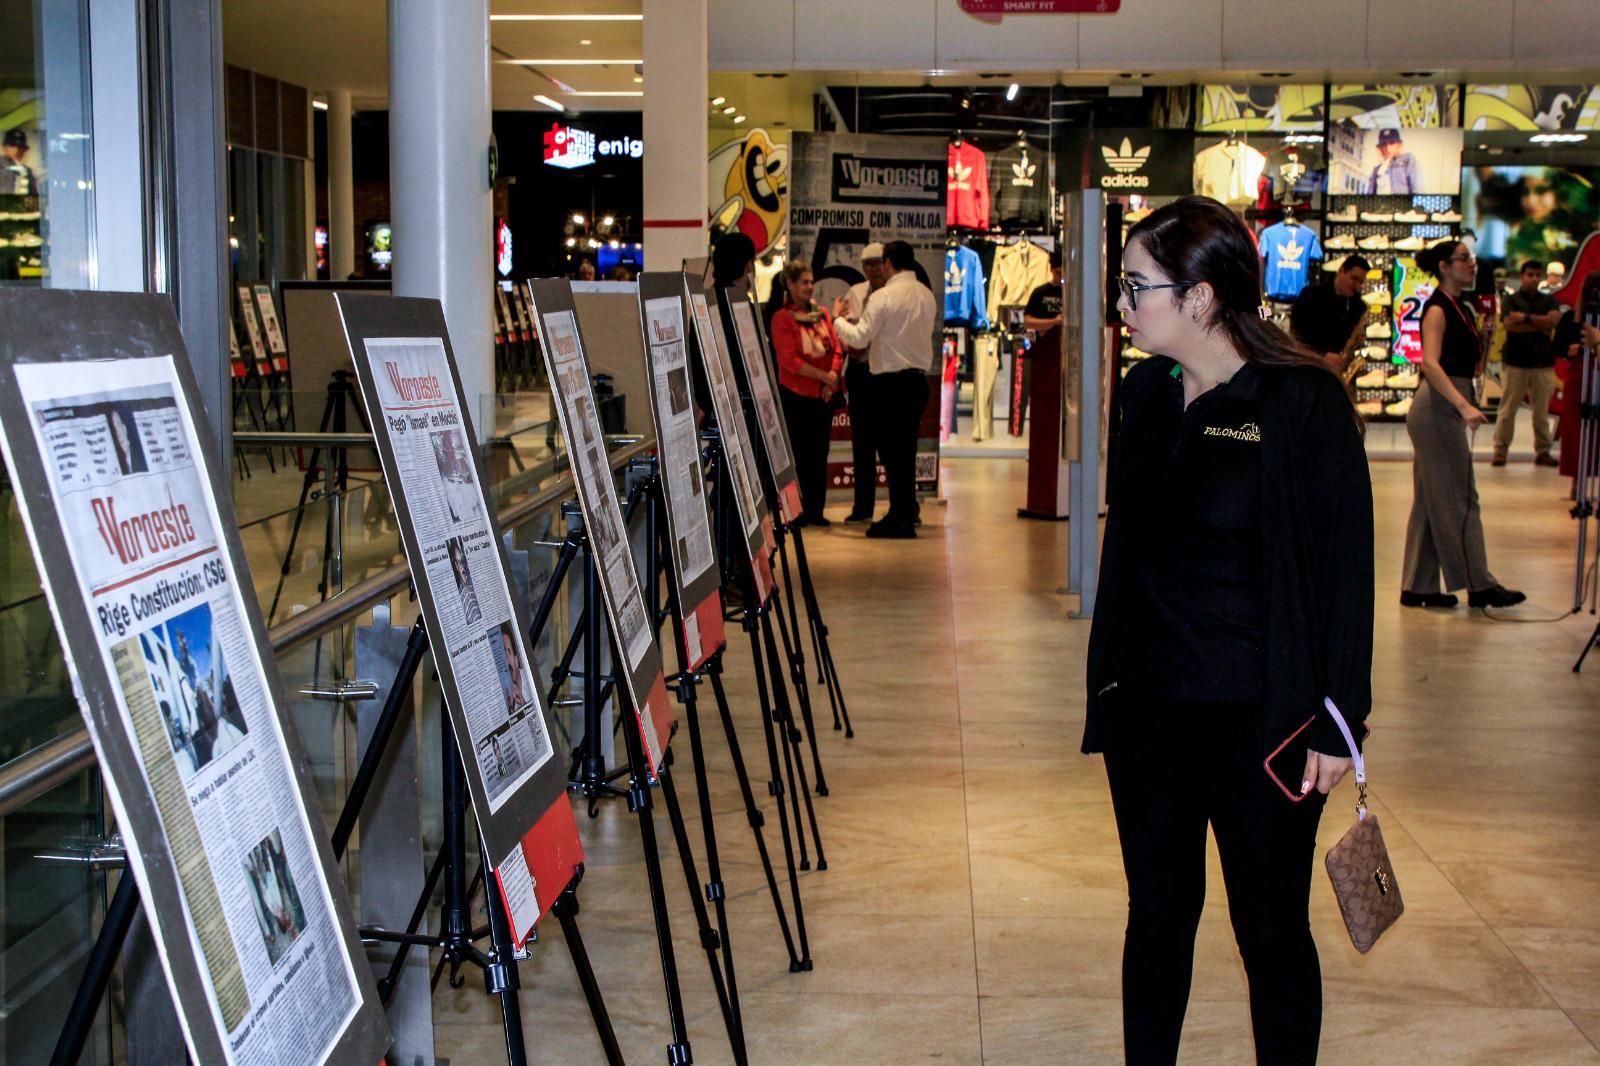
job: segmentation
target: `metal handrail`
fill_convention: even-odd
[[[94,750],[86,729],[80,726],[72,732],[52,739],[0,766],[0,818],[74,777],[95,762]],[[409,566],[401,561],[270,628],[267,635],[274,654],[282,654],[346,622],[404,589],[410,578]],[[514,529],[544,509],[571,496],[573,485],[570,474],[558,481],[498,511],[497,520],[502,531]],[[653,438],[627,438],[632,441],[610,455],[613,472],[654,449]]]

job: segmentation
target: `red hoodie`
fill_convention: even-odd
[[[963,142],[949,146],[948,162],[947,225],[988,230],[990,218],[990,203],[987,160],[983,152],[972,143]]]

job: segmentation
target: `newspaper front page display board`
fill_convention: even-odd
[[[611,471],[570,284],[558,279],[529,281],[528,291],[542,341],[541,345],[577,488],[577,493],[607,615],[623,662],[623,670],[652,779],[663,765],[674,722],[672,706],[667,697],[660,652],[655,641],[655,628],[639,581]]]
[[[690,381],[685,293],[686,276],[680,272],[646,272],[639,278],[639,300],[657,441],[658,467],[667,506],[667,522],[679,603],[683,614],[685,662],[690,670],[700,667],[725,641],[716,557]]]
[[[527,620],[512,596],[502,541],[475,456],[475,438],[438,301],[340,293],[336,298],[415,583],[442,692],[462,757],[475,816],[519,947],[570,881],[583,853],[565,787],[565,761],[557,758],[526,641]]]
[[[197,1063],[376,1063],[391,1039],[278,676],[216,457],[221,453],[203,413],[175,318],[165,296],[38,290],[0,290],[0,438],[71,678],[90,733],[191,1056]]]
[[[746,295],[736,290],[722,289],[718,297],[725,300],[732,320],[739,360],[752,405],[763,451],[773,480],[780,512],[785,522],[793,522],[801,516],[802,506],[786,425],[761,328],[752,303]]]
[[[729,482],[733,490],[739,526],[743,532],[757,598],[765,605],[775,584],[771,563],[775,550],[773,526],[760,485],[760,479],[738,392],[731,358],[719,313],[712,306],[713,294],[685,278],[696,342],[711,396]]]

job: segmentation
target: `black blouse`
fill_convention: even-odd
[[[1261,432],[1255,368],[1246,364],[1233,378],[1197,397],[1185,409],[1181,374],[1166,373],[1153,396],[1122,428],[1113,507],[1119,507],[1134,564],[1122,570],[1116,617],[1116,646],[1122,677],[1137,678],[1140,689],[1181,701],[1203,703],[1255,701],[1262,692],[1264,590],[1261,557]]]
[[[1424,319],[1431,307],[1439,307],[1444,317],[1445,325],[1441,354],[1441,365],[1447,375],[1453,378],[1471,378],[1475,376],[1481,355],[1480,338],[1474,313],[1463,301],[1451,297],[1441,289],[1436,289],[1423,306]]]

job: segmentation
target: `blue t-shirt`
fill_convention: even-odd
[[[1292,300],[1306,287],[1310,260],[1323,258],[1324,253],[1315,233],[1304,225],[1277,223],[1263,231],[1259,238],[1260,251],[1265,263],[1264,280],[1266,293],[1269,297]]]
[[[977,253],[963,245],[947,249],[945,271],[944,322],[950,325],[963,325],[982,330],[988,327],[985,290],[981,261]]]

